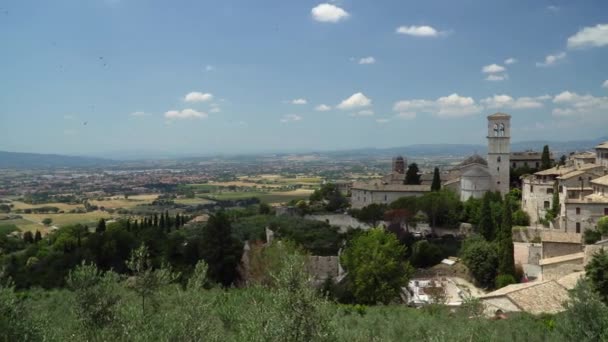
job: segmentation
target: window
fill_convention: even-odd
[[[580,222],[577,222],[576,225],[576,233],[580,233],[581,231],[581,226]]]
[[[499,131],[497,123],[496,125],[495,123],[493,128],[494,134],[494,135],[496,138],[499,134]]]
[[[515,169],[517,166],[516,162],[513,162],[512,167],[513,168]]]
[[[505,135],[505,126],[502,122],[499,127],[499,135],[500,137],[504,137]]]
[[[547,194],[553,194],[554,190],[553,192],[553,188],[547,188],[546,191]]]
[[[497,158],[497,162],[500,163],[501,162],[501,158],[499,155]]]
[[[608,208],[604,208],[604,215],[607,216],[608,216]]]
[[[385,203],[387,200],[387,196],[385,193],[384,198]]]
[[[558,190],[560,193],[563,192],[563,186],[560,185],[558,189]]]
[[[581,209],[580,211],[580,207],[577,207],[576,210],[576,215],[580,215]]]
[[[535,165],[536,169],[538,169],[540,165],[539,166],[539,162],[536,162]]]
[[[544,208],[547,209],[550,207],[550,202],[548,201],[544,201]]]

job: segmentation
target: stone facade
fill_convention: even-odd
[[[584,271],[584,265],[583,265],[585,253],[580,251],[579,253],[571,254],[558,257],[540,260],[542,280],[555,280],[576,272]]]
[[[509,192],[510,172],[510,138],[511,132],[510,119],[510,115],[502,113],[497,113],[492,115],[488,116],[488,171],[492,177],[493,185],[493,189],[500,192],[504,195]]]
[[[581,243],[548,242],[543,240],[542,245],[542,259],[550,258],[572,254],[576,253],[580,253],[583,249],[583,247]]]

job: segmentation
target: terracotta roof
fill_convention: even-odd
[[[555,257],[542,259],[539,261],[539,265],[541,266],[559,263],[580,259],[583,260],[586,253],[582,252],[578,252],[580,253],[569,254]]]
[[[551,175],[555,175],[560,176],[576,170],[574,167],[566,167],[562,166],[564,167],[555,167],[545,170],[534,173],[534,175],[544,176]]]
[[[569,233],[558,231],[543,230],[541,233],[541,242],[548,242],[571,243],[581,243],[582,239],[582,235],[574,233]]]
[[[591,183],[597,184],[599,185],[608,186],[608,175],[598,178],[592,180]]]
[[[495,113],[488,116],[488,119],[498,118],[496,119],[503,118],[510,118],[512,117],[508,114],[499,112],[497,113]]]
[[[595,147],[597,149],[608,149],[608,141],[604,142]]]
[[[558,284],[562,286],[568,290],[572,290],[576,285],[578,283],[579,279],[584,278],[585,274],[584,270],[581,272],[575,272],[556,280]]]
[[[498,297],[505,297],[521,310],[532,314],[549,313],[555,313],[564,311],[563,304],[568,298],[568,291],[555,280],[543,281],[509,285],[496,291],[489,293],[479,298],[486,299]]]

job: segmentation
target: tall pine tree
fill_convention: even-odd
[[[431,187],[431,191],[439,191],[441,188],[441,180],[440,176],[439,169],[438,167],[435,167],[434,172],[433,179]]]
[[[506,196],[503,207],[502,224],[500,229],[498,245],[499,263],[498,271],[499,275],[508,275],[515,276],[514,250],[512,236],[512,209],[510,197]]]
[[[210,216],[207,224],[202,233],[201,252],[203,258],[209,266],[208,275],[210,279],[227,287],[234,283],[237,279],[238,274],[237,267],[240,261],[242,253],[242,246],[240,242],[232,236],[231,225],[227,216],[222,210]]]
[[[421,183],[420,178],[418,165],[415,163],[411,163],[408,167],[404,184],[411,185],[418,185]]]
[[[478,226],[478,232],[488,241],[494,240],[495,234],[494,235],[495,229],[494,222],[492,214],[491,205],[491,201],[492,195],[490,192],[486,192],[483,197],[481,209],[480,214],[480,220]]]
[[[544,145],[543,150],[541,158],[541,170],[545,170],[551,168],[553,163],[550,156],[549,145]]]
[[[104,218],[101,218],[98,222],[96,229],[96,233],[102,233],[106,231],[106,223]]]

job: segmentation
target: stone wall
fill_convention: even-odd
[[[555,263],[541,266],[542,280],[556,280],[575,272],[579,272],[584,270],[583,261],[583,257],[578,259],[570,260],[558,263]]]
[[[549,258],[571,254],[578,253],[582,252],[583,250],[582,244],[578,243],[568,243],[556,242],[542,241],[542,258],[544,259]]]
[[[334,280],[339,274],[339,256],[309,256],[308,270],[315,280],[324,280],[330,277]]]

